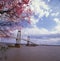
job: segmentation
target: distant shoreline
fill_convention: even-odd
[[[42,44],[38,45],[40,44],[32,45],[34,44],[28,44],[31,46],[60,46],[60,45],[52,45]],[[11,43],[5,42],[7,43],[3,42],[0,42],[0,44],[4,44],[8,45],[12,44],[10,45],[15,44],[17,43]],[[22,45],[26,46],[26,44],[20,44],[20,45],[24,46]]]

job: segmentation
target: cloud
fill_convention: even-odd
[[[60,19],[58,18],[54,18],[54,21],[58,24],[60,24]]]
[[[53,45],[59,45],[57,43],[59,42],[60,38],[48,38],[46,39],[40,39],[39,43],[40,41],[41,43],[42,44]]]
[[[36,24],[39,20],[40,19],[35,19],[34,16],[31,16],[30,20],[31,18],[31,24]]]
[[[59,45],[56,43],[58,43],[60,39],[60,38],[53,38],[41,39],[40,38],[38,39],[34,38],[36,39],[32,38],[32,40],[30,37],[30,41],[34,42],[32,43],[41,44],[52,45]],[[59,44],[60,44],[60,43],[59,43]]]
[[[56,18],[54,17],[60,15],[59,14],[59,12],[53,12],[53,8],[52,10],[51,7],[47,4],[46,4],[44,0],[32,0],[30,4],[30,7],[33,12],[33,15],[31,17],[31,22],[32,28],[24,28],[22,31],[22,33],[29,35],[33,35],[46,34],[55,34],[53,33],[57,34],[55,33],[60,33],[60,23],[59,18]],[[42,20],[43,16],[47,17],[51,14],[50,18],[51,16],[55,18],[53,18],[53,21],[55,21],[57,25],[58,26],[55,26],[52,30],[48,31],[47,29],[43,28],[38,28],[36,25],[36,23],[40,21],[41,18]],[[36,16],[37,14],[38,18],[34,17],[35,14]],[[50,2],[50,0],[47,1]],[[51,17],[51,19],[52,19],[52,18]]]
[[[53,19],[56,23],[56,25],[53,29],[54,32],[56,33],[60,33],[60,19],[59,18],[55,18]]]
[[[44,35],[55,34],[60,33],[60,27],[55,27],[53,30],[49,31],[48,30],[44,28],[39,28],[35,27],[33,28],[26,28],[22,29],[22,35],[27,35],[25,36],[31,35],[29,36],[33,35],[37,36],[39,35],[43,35],[46,34]]]
[[[48,34],[49,31],[47,29],[43,28],[40,29],[36,27],[34,28],[26,28],[22,30],[22,33],[25,35],[37,35],[44,34]]]
[[[58,25],[54,28],[56,32],[56,33],[60,33],[60,25]]]
[[[55,12],[57,13],[51,13],[51,17],[52,15],[54,17],[59,15],[59,12]]]
[[[49,3],[51,0],[48,0]]]
[[[30,7],[33,12],[33,16],[31,16],[31,20],[32,24],[36,24],[39,20],[40,19],[44,16],[48,17],[50,12],[50,8],[49,7],[44,1],[40,0],[32,0],[30,6]],[[38,15],[38,18],[36,19],[34,19],[34,15]]]

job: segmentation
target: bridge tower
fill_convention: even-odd
[[[26,47],[27,46],[31,45],[30,44],[30,36],[26,37],[28,38],[27,41]]]
[[[21,39],[21,30],[19,30],[17,34],[16,42],[15,47],[20,47]]]

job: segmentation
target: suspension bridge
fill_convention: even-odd
[[[9,36],[3,36],[6,38],[11,38],[16,39],[16,43],[10,43],[2,42],[3,43],[8,45],[8,47],[13,47],[20,48],[21,45],[28,46],[37,46],[39,45],[35,43],[30,40],[30,36],[27,36],[27,39],[23,38],[21,38],[21,30],[17,32],[17,37],[12,36],[8,37]],[[28,42],[26,44],[22,44],[20,43],[22,40]],[[1,43],[1,42],[0,42],[0,43]]]

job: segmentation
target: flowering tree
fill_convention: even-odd
[[[31,10],[29,6],[30,0],[0,0],[0,37],[3,36],[10,36],[10,31],[14,30],[15,29],[21,28],[22,27],[17,25],[20,23],[20,22],[25,20],[30,23],[30,20]]]

